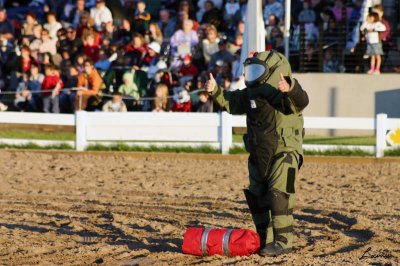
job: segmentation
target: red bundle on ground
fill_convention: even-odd
[[[223,255],[230,256],[248,256],[259,252],[260,246],[260,240],[258,234],[248,229],[221,229],[199,228],[187,228],[185,233],[182,247],[183,253],[201,256]]]

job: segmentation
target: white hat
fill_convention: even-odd
[[[152,49],[154,51],[158,54],[159,54],[161,49],[160,45],[156,42],[151,42],[148,46],[148,48]]]

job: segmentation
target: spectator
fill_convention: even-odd
[[[206,37],[202,42],[202,51],[205,62],[207,65],[210,61],[212,55],[219,51],[219,47],[218,42],[219,44],[220,40],[218,37],[218,32],[214,25],[210,25],[206,30]]]
[[[62,27],[61,22],[60,24],[57,20],[56,14],[52,12],[49,12],[47,15],[47,22],[48,23],[44,24],[44,30],[45,28],[48,32],[51,39],[57,40],[57,33]]]
[[[95,37],[93,34],[89,34],[84,41],[84,51],[85,55],[89,58],[94,62],[97,62],[99,58],[99,45],[95,43]]]
[[[173,98],[174,102],[173,106],[171,107],[171,111],[176,112],[191,112],[191,104],[192,102],[190,96],[190,92],[192,84],[193,83],[189,80],[187,81],[186,81],[183,87],[176,87],[174,90],[174,94]]]
[[[103,83],[102,79],[98,72],[95,68],[92,60],[87,58],[84,62],[84,72],[78,76],[78,90],[76,94],[75,101],[75,110],[90,110],[95,108],[98,103],[100,99],[99,92],[101,87]]]
[[[221,61],[224,63],[232,62],[234,59],[233,55],[227,50],[227,40],[224,40],[224,39],[219,42],[219,51],[212,55],[211,59],[208,65],[208,69],[211,70],[215,67],[217,66],[217,61]]]
[[[77,38],[77,34],[74,28],[73,27],[69,27],[67,30],[67,38],[66,47],[65,47],[68,52],[69,53],[72,60],[75,60],[76,56],[79,54],[83,52],[83,43],[81,39],[79,38]]]
[[[23,111],[30,111],[26,109],[28,109],[30,100],[33,97],[27,87],[28,80],[28,76],[27,72],[22,74],[22,79],[17,88],[14,101],[14,105],[18,110]]]
[[[178,29],[183,29],[183,21],[190,19],[188,11],[184,10],[183,10],[179,12],[178,17],[178,24],[177,22]],[[193,25],[192,30],[196,31],[200,28],[200,24],[197,21],[193,20],[192,21]]]
[[[57,52],[57,40],[55,39],[50,38],[49,33],[50,32],[46,29],[43,29],[41,32],[41,40],[42,42],[39,48],[39,52],[43,54],[45,53],[49,53],[51,55],[55,55]]]
[[[323,72],[326,73],[334,73],[338,72],[339,68],[339,63],[337,59],[336,59],[332,50],[331,49],[327,49],[324,55],[323,66]]]
[[[118,92],[125,97],[129,97],[133,98],[134,101],[138,101],[140,99],[140,95],[139,90],[137,86],[134,82],[134,77],[135,71],[129,71],[124,73],[123,78],[123,84],[118,88]],[[132,100],[128,100],[127,102],[129,103],[133,102]]]
[[[383,55],[382,44],[380,40],[379,33],[386,31],[385,25],[379,21],[379,16],[376,12],[372,12],[367,15],[367,20],[361,25],[360,30],[363,31],[366,36],[367,40],[367,49],[366,53],[370,58],[370,69],[367,74],[380,74],[381,56]]]
[[[32,96],[30,100],[30,110],[33,111],[39,111],[40,109],[40,92],[43,80],[44,80],[45,76],[41,73],[40,72],[39,65],[35,63],[32,63],[30,69],[30,74],[28,82],[28,89],[30,92]]]
[[[195,107],[196,112],[213,112],[213,102],[209,96],[208,92],[204,91],[199,91],[198,94],[199,98],[199,102],[198,103]]]
[[[197,21],[202,21],[203,16],[206,11],[205,4],[208,0],[199,0],[198,2],[197,0],[198,11],[196,14]],[[222,9],[223,1],[224,0],[212,0],[213,6],[220,10]]]
[[[238,22],[242,19],[241,18],[240,6],[237,0],[228,0],[226,4],[225,3],[224,14],[224,20],[228,29],[231,29],[229,30],[234,31]]]
[[[303,3],[303,9],[299,14],[298,21],[301,23],[311,23],[315,22],[316,16],[314,10],[310,9],[310,0],[305,0]]]
[[[187,55],[183,57],[183,64],[181,68],[180,67],[179,76],[182,77],[188,77],[192,78],[197,76],[198,74],[198,68],[194,65],[192,63],[192,57],[189,55]]]
[[[114,54],[110,56],[107,51],[108,50],[102,49],[100,49],[99,52],[99,59],[95,64],[96,69],[100,70],[98,71],[106,72],[109,70],[112,63],[114,61],[117,59],[117,55],[115,52]]]
[[[283,7],[281,3],[274,0],[267,0],[268,4],[265,6],[264,11],[264,20],[267,25],[269,25],[269,18],[271,15],[275,15],[281,22],[283,19],[284,12]]]
[[[60,77],[60,74],[57,68],[53,65],[47,65],[45,69],[45,76],[41,88],[41,97],[43,108],[43,112],[48,113],[59,113],[59,93],[63,86],[63,83]]]
[[[158,25],[162,33],[164,42],[169,43],[170,39],[174,33],[175,32],[176,24],[174,20],[170,18],[170,11],[165,9],[162,9],[160,12],[160,18],[158,22]]]
[[[0,40],[3,40],[8,41],[14,38],[15,31],[13,26],[9,20],[7,18],[7,13],[6,9],[0,7]]]
[[[126,64],[130,66],[134,66],[138,69],[140,66],[144,56],[146,52],[145,43],[144,37],[140,34],[139,33],[135,33],[131,42],[126,46],[125,50],[126,52],[124,56]]]
[[[149,24],[149,31],[145,34],[146,43],[157,42],[160,46],[163,42],[163,35],[157,23],[153,22]]]
[[[74,27],[75,28],[77,27],[80,21],[80,19],[82,15],[85,11],[85,0],[77,0],[76,2],[76,6],[71,10],[65,20],[66,20],[66,22],[70,24],[70,26]]]
[[[134,15],[133,22],[133,30],[143,35],[145,35],[148,30],[149,30],[149,26],[151,18],[151,14],[146,11],[146,5],[144,1],[139,1],[137,4],[137,8]]]
[[[73,113],[75,110],[75,104],[76,92],[75,92],[78,86],[78,78],[79,72],[77,67],[73,65],[72,64],[69,68],[69,72],[65,82],[65,86],[63,87],[67,90],[63,90],[60,94],[59,102],[60,106],[60,111],[63,113]]]
[[[228,50],[231,54],[235,54],[241,48],[243,44],[243,35],[241,34],[237,34],[233,42],[229,42],[228,45]]]
[[[336,21],[339,22],[343,21],[342,20],[342,16],[343,2],[342,0],[336,0],[338,1],[334,1],[334,6],[331,8],[329,9],[332,11]],[[344,8],[346,9],[347,17],[350,17],[352,11],[353,10],[349,7]]]
[[[159,60],[159,56],[161,49],[161,47],[159,43],[155,42],[151,42],[148,46],[148,51],[144,57],[141,64],[141,70],[145,71],[149,71],[149,69],[155,67]]]
[[[108,7],[106,6],[105,1],[106,0],[96,0],[96,6],[90,10],[90,16],[94,21],[94,25],[97,31],[101,31],[101,27],[103,23],[113,22],[113,19],[112,14]]]
[[[377,13],[379,17],[379,21],[385,26],[385,31],[383,31],[379,32],[380,39],[382,42],[384,47],[385,46],[391,41],[391,33],[390,24],[384,17],[384,9],[382,5],[380,4],[373,6],[373,12]]]
[[[155,112],[164,112],[169,111],[170,106],[169,101],[170,103],[169,98],[168,87],[167,85],[163,83],[159,83],[156,87],[155,92],[155,97],[152,111]]]
[[[113,95],[112,100],[107,101],[103,106],[102,109],[105,112],[127,112],[127,108],[125,104],[122,99],[122,95],[118,92],[115,92]]]
[[[34,28],[39,24],[37,20],[36,14],[33,12],[28,12],[26,15],[26,20],[23,25],[22,28],[22,32],[23,36],[28,37],[30,41],[31,40],[34,39]]]
[[[213,1],[209,0],[205,2],[205,12],[202,18],[201,23],[204,24],[211,24],[215,26],[216,28],[220,28],[222,23],[222,19],[223,17],[221,11],[215,7]]]
[[[130,20],[124,19],[117,33],[118,38],[118,42],[122,44],[122,45],[126,45],[131,41],[133,32],[131,28],[131,25],[129,21]]]
[[[33,36],[29,46],[32,51],[39,51],[41,44],[42,46],[42,41],[41,37],[42,33],[42,27],[40,24],[33,26]]]
[[[187,54],[191,54],[191,50],[198,44],[199,40],[196,32],[192,30],[193,24],[194,23],[190,20],[185,20],[183,24],[183,30],[180,30],[176,31],[174,35],[172,36],[171,41],[172,55],[177,56],[183,56]]]

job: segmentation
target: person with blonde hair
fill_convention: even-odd
[[[153,112],[162,112],[169,111],[169,97],[168,99],[169,93],[168,87],[167,85],[163,83],[159,83],[156,87],[155,93],[155,97],[153,105]]]

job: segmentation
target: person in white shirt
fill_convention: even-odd
[[[379,16],[376,12],[372,12],[367,15],[367,20],[361,25],[360,30],[365,33],[367,42],[367,49],[366,53],[370,58],[370,69],[367,74],[380,74],[381,58],[383,54],[382,44],[381,42],[379,33],[385,31],[386,29],[385,25],[379,21]]]
[[[61,23],[57,21],[56,14],[53,12],[49,12],[47,15],[47,22],[48,23],[44,24],[44,29],[48,30],[50,38],[57,40],[57,34],[58,30],[62,28],[62,27]]]
[[[113,19],[112,14],[108,7],[106,5],[104,0],[96,0],[96,6],[90,10],[90,16],[94,19],[95,23],[95,26],[96,30],[100,31],[103,23],[113,22]]]

